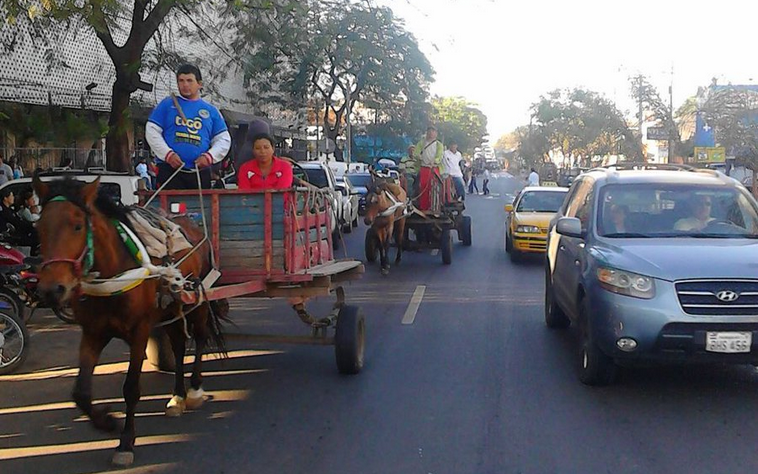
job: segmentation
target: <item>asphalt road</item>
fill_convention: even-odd
[[[467,205],[474,224],[473,247],[455,246],[452,265],[443,267],[439,254],[407,252],[401,265],[392,267],[389,277],[381,277],[377,265],[368,265],[365,277],[347,287],[348,302],[361,305],[368,318],[366,366],[358,376],[339,376],[332,348],[232,342],[229,360],[207,362],[205,388],[214,397],[202,409],[171,420],[162,414],[172,386],[172,376],[151,371],[143,377],[135,467],[124,472],[281,473],[715,473],[758,471],[754,403],[758,402],[758,375],[752,367],[674,367],[625,370],[617,385],[600,389],[579,384],[575,370],[578,355],[576,333],[547,330],[542,320],[543,270],[540,258],[514,265],[503,254],[503,206],[506,194],[514,192],[519,184],[513,178],[501,177],[490,184],[494,196],[469,196]],[[90,473],[107,471],[115,436],[96,432],[70,403],[78,340],[77,329],[35,316],[32,354],[19,375],[0,377],[0,473]],[[233,301],[235,326],[229,332],[308,333],[283,302],[240,299]],[[120,397],[126,346],[117,342],[110,345],[94,386],[97,400],[110,399],[114,410],[124,410]],[[426,289],[412,324],[401,324],[414,292],[421,284]],[[363,225],[347,238],[349,255],[362,259]],[[325,299],[312,304],[316,312],[326,312],[331,302]]]

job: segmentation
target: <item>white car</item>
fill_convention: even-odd
[[[353,228],[358,226],[359,212],[359,193],[353,186],[349,179],[349,175],[337,178],[337,188],[342,195],[343,209],[343,233],[351,233]]]
[[[123,173],[117,173],[101,171],[66,170],[41,173],[39,178],[43,181],[49,181],[63,177],[70,177],[80,181],[91,182],[100,177],[100,186],[106,193],[119,200],[125,205],[133,205],[138,204],[138,196],[135,194],[138,189],[140,177]],[[0,187],[0,191],[7,189],[11,189],[16,197],[21,195],[24,190],[32,187],[32,177],[24,177],[9,181]]]
[[[308,182],[312,185],[323,190],[329,195],[330,201],[330,207],[332,211],[332,221],[331,230],[333,237],[333,241],[335,248],[338,244],[340,232],[336,224],[344,225],[343,210],[343,194],[337,189],[336,180],[332,171],[328,166],[320,162],[299,162],[298,164],[306,173]]]

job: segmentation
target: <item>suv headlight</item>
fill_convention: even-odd
[[[629,272],[608,268],[599,268],[597,271],[597,277],[602,287],[607,290],[619,294],[646,299],[654,298],[655,293],[655,287],[653,278]]]
[[[535,226],[525,225],[520,225],[516,227],[516,232],[519,233],[540,233],[540,231],[539,227]]]

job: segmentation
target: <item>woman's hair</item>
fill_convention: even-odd
[[[264,133],[260,133],[254,136],[253,137],[251,143],[254,145],[257,141],[263,139],[268,140],[271,145],[272,148],[275,148],[275,145],[273,137],[272,137],[268,134]]]

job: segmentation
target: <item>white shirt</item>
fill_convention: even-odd
[[[534,171],[529,174],[528,179],[528,184],[531,186],[539,186],[540,182],[538,172]]]
[[[449,175],[453,177],[463,177],[462,171],[460,167],[460,163],[463,159],[461,153],[458,151],[454,153],[448,149],[443,153],[443,159],[444,173]]]

